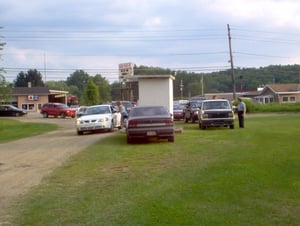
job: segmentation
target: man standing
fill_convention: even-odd
[[[117,103],[118,109],[118,111],[121,115],[121,128],[125,127],[124,119],[128,117],[128,114],[125,107],[124,106],[121,101],[118,101]]]
[[[244,117],[246,113],[246,105],[242,100],[241,98],[238,98],[238,103],[237,108],[238,112],[239,128],[244,128]]]

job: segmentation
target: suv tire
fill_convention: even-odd
[[[43,118],[48,118],[48,116],[47,112],[43,112],[42,116],[43,114]]]

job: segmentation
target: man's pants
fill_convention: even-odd
[[[239,126],[240,128],[244,128],[244,112],[242,111],[238,111]]]

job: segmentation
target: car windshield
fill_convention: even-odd
[[[133,108],[131,112],[130,111],[130,116],[149,116],[164,115],[169,116],[168,110],[163,107],[139,107],[137,108]]]
[[[61,105],[57,105],[57,108],[63,109],[68,108],[68,106],[64,104],[59,104]]]
[[[191,102],[191,107],[194,108],[200,108],[201,106],[201,102]]]
[[[9,109],[14,110],[19,110],[17,107],[13,106],[9,106]]]
[[[110,108],[109,106],[97,106],[93,107],[90,107],[86,109],[85,114],[89,115],[96,114],[107,114],[111,113]]]
[[[130,107],[128,108],[132,107],[132,104],[130,102],[122,102],[122,106],[123,104],[126,108]]]
[[[78,111],[79,112],[84,112],[88,109],[85,107],[80,107]]]
[[[204,102],[203,105],[203,110],[218,109],[230,109],[230,106],[227,101],[214,101],[210,102]]]
[[[184,108],[184,106],[182,105],[174,105],[173,108],[173,110],[183,110]]]

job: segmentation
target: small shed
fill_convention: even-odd
[[[175,80],[175,77],[171,75],[134,75],[133,77],[138,80],[139,92],[139,96],[138,105],[142,106],[161,105],[167,107],[170,113],[173,114],[173,80]]]

